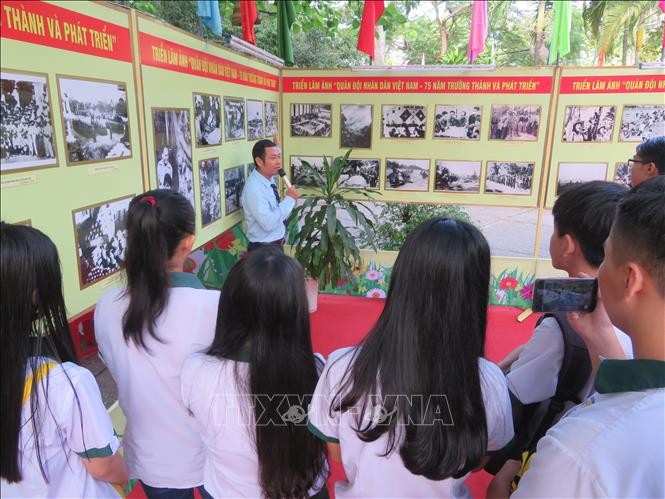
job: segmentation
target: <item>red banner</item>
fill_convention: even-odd
[[[129,29],[57,6],[40,1],[2,0],[1,5],[1,14],[0,37],[106,58],[129,62],[132,60]]]
[[[279,76],[265,72],[212,55],[208,53],[192,49],[142,32],[140,38],[141,63],[149,66],[243,85],[275,91],[279,90]]]
[[[609,76],[565,76],[561,78],[560,94],[628,93],[650,93],[652,92],[661,93],[665,92],[665,75],[611,75]]]
[[[325,77],[283,77],[283,92],[288,93],[452,93],[535,94],[549,94],[552,89],[552,77],[548,76],[540,77],[453,77],[413,76],[355,77]]]

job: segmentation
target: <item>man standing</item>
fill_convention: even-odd
[[[281,151],[278,145],[270,140],[264,139],[259,141],[253,146],[252,154],[256,168],[249,175],[241,197],[241,204],[243,208],[247,225],[247,236],[250,242],[248,248],[249,252],[263,245],[273,245],[282,248],[285,241],[285,222],[294,207],[299,195],[294,186],[289,188],[284,199],[280,201],[278,190],[274,178],[281,168]]]
[[[631,184],[633,187],[646,180],[652,177],[660,175],[665,175],[665,136],[657,136],[646,140],[637,146],[635,154],[628,162],[631,167]]]

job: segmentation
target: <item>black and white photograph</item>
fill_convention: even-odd
[[[382,105],[382,138],[391,138],[425,139],[427,110],[425,106],[413,105]]]
[[[622,142],[641,142],[650,138],[658,136],[665,136],[665,105],[626,105],[623,109],[619,139]]]
[[[384,188],[392,190],[421,191],[429,191],[430,162],[426,159],[386,159],[386,166]]]
[[[616,113],[616,106],[567,106],[565,112],[562,141],[567,142],[611,142],[613,133]]]
[[[256,169],[256,165],[252,162],[246,165],[246,176],[248,177],[251,172]]]
[[[162,109],[152,108],[154,133],[155,155],[158,187],[171,189],[180,193],[187,198],[195,209],[195,200],[193,178],[192,151],[189,109]]]
[[[221,218],[221,196],[219,162],[219,158],[212,158],[199,161],[200,198],[201,208],[202,226],[206,226],[215,221]]]
[[[245,103],[244,99],[228,98],[224,98],[224,112],[225,140],[230,141],[244,139],[245,137]]]
[[[451,105],[436,105],[435,109],[434,138],[438,138],[464,140],[479,140],[480,136],[481,116],[481,106]]]
[[[614,178],[613,181],[631,188],[631,168],[628,162],[617,162],[615,166]]]
[[[31,169],[52,167],[58,164],[55,145],[53,121],[47,75],[34,73],[16,73],[2,70],[0,74],[1,91],[0,96],[0,169],[3,173]]]
[[[117,272],[120,268],[126,246],[125,218],[132,196],[113,200],[72,211],[74,223],[80,282],[81,289],[86,287],[103,278]]]
[[[491,111],[490,140],[525,141],[536,141],[538,138],[541,115],[541,106],[535,105],[493,105]]]
[[[343,168],[340,177],[340,186],[376,189],[379,189],[379,177],[380,159],[349,159]]]
[[[126,83],[119,82],[58,77],[58,83],[60,96],[68,163],[87,163],[131,157],[132,153],[130,141]]]
[[[461,192],[478,193],[480,189],[481,161],[435,160],[435,183],[434,190],[445,192]]]
[[[264,138],[265,135],[264,130],[263,105],[262,101],[253,100],[247,99],[247,136],[248,140],[256,140]]]
[[[340,104],[340,147],[345,148],[371,148],[373,105],[360,105]]]
[[[195,135],[196,147],[202,147],[220,145],[222,142],[221,129],[222,131],[221,116],[221,97],[217,95],[202,94],[194,93],[194,107]]]
[[[291,156],[290,160],[292,183],[294,185],[306,187],[315,185],[311,172],[303,167],[302,163],[305,161],[317,171],[322,174],[324,167],[324,156]],[[332,158],[328,158],[329,163]]]
[[[486,179],[484,193],[527,195],[531,194],[535,163],[531,162],[510,162],[488,161],[487,166]]]
[[[327,138],[331,137],[332,125],[332,104],[291,104],[290,126],[292,137],[312,137]]]
[[[240,203],[241,196],[245,181],[243,165],[224,170],[225,194],[225,207],[227,216],[239,210],[241,206]]]
[[[277,133],[278,129],[278,106],[277,102],[265,101],[264,104],[265,133],[265,137],[270,138]]]
[[[607,163],[583,163],[561,162],[558,169],[556,193],[558,197],[568,186],[595,180],[605,180],[607,171]]]

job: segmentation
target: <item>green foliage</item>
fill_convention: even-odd
[[[491,275],[490,288],[489,305],[495,305],[512,306],[525,309],[531,307],[532,302],[534,277],[533,274],[520,272],[516,269],[505,269],[498,275]]]

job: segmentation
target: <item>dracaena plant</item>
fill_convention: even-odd
[[[321,288],[330,285],[334,286],[342,280],[357,281],[353,270],[361,264],[360,252],[356,237],[348,230],[355,225],[362,232],[373,232],[375,222],[361,210],[364,200],[372,199],[375,192],[363,187],[355,187],[340,185],[340,179],[346,167],[351,150],[343,156],[335,157],[330,164],[325,156],[322,170],[316,168],[307,162],[302,160],[302,173],[308,177],[308,185],[312,190],[301,196],[302,202],[294,209],[290,218],[288,230],[288,241],[295,249],[295,257],[302,265],[307,275],[318,280]],[[347,215],[351,222],[348,227],[341,221]]]

